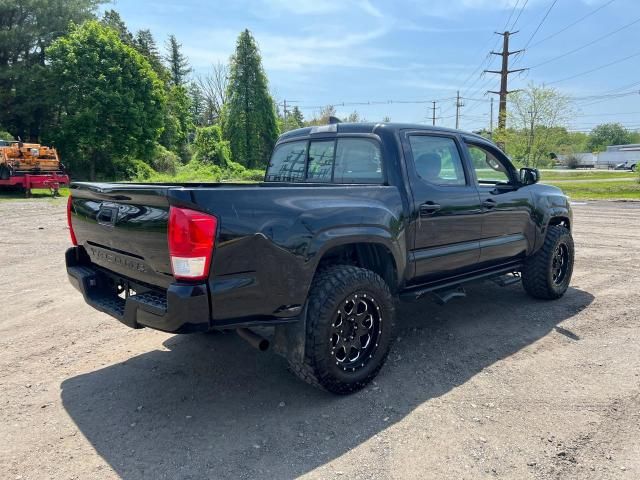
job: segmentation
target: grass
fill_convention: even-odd
[[[624,178],[637,178],[637,174],[627,171],[592,170],[543,170],[541,173],[541,181],[545,182],[555,180],[608,180]]]
[[[640,179],[637,174],[622,173],[606,171],[597,171],[593,172],[583,171],[576,171],[554,172],[543,172],[541,181],[560,188],[574,200],[640,200],[640,181],[615,181],[615,179],[628,178]],[[206,175],[192,175],[185,178],[168,177],[150,179],[154,181],[170,181],[175,182],[196,181],[208,182],[217,181]],[[16,191],[0,190],[0,201],[25,199],[24,193]],[[53,200],[50,191],[46,189],[32,189],[32,198]],[[582,180],[591,180],[587,182],[556,183],[552,180]],[[218,180],[243,182],[252,181],[245,178],[231,178]],[[60,188],[61,197],[67,197],[69,193],[69,188]]]
[[[0,201],[23,199],[26,199],[25,193],[14,189],[6,189],[2,188],[4,189],[0,189]],[[49,189],[31,189],[31,198],[42,199],[47,199],[54,200]],[[69,188],[64,187],[59,190],[60,196],[65,198],[69,196]]]
[[[613,181],[602,181],[600,182],[591,182],[559,183],[554,185],[563,190],[571,199],[578,200],[640,200],[640,182],[628,181],[619,182]],[[553,181],[548,183],[553,185]]]

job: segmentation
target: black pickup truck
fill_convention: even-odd
[[[394,330],[394,307],[397,300],[414,300],[427,295],[443,302],[464,294],[464,283],[489,278],[502,285],[521,281],[525,290],[535,298],[558,299],[567,291],[573,267],[572,215],[568,199],[558,188],[537,184],[539,172],[526,168],[517,170],[501,150],[483,137],[455,130],[407,124],[340,124],[299,129],[280,136],[261,184],[171,184],[73,183],[68,205],[68,219],[73,246],[65,253],[69,279],[90,305],[132,328],[146,327],[177,333],[234,329],[255,347],[265,349],[270,345],[287,358],[292,370],[304,380],[335,393],[348,393],[363,387],[379,372],[390,349]]]

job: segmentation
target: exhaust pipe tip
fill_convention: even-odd
[[[270,343],[267,339],[247,328],[239,328],[235,330],[237,334],[250,345],[260,351],[265,351],[269,349]]]

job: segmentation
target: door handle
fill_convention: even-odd
[[[486,199],[482,204],[483,207],[488,210],[492,209],[496,207],[496,201],[492,199]]]
[[[429,201],[420,205],[420,216],[428,216],[433,214],[438,211],[442,208],[440,204],[437,204],[433,202]]]

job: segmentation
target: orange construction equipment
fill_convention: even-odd
[[[20,141],[8,141],[0,140],[0,186],[21,186],[29,197],[31,188],[49,188],[53,195],[57,195],[60,185],[69,184],[69,177],[60,161],[56,149],[33,143],[24,143]]]

